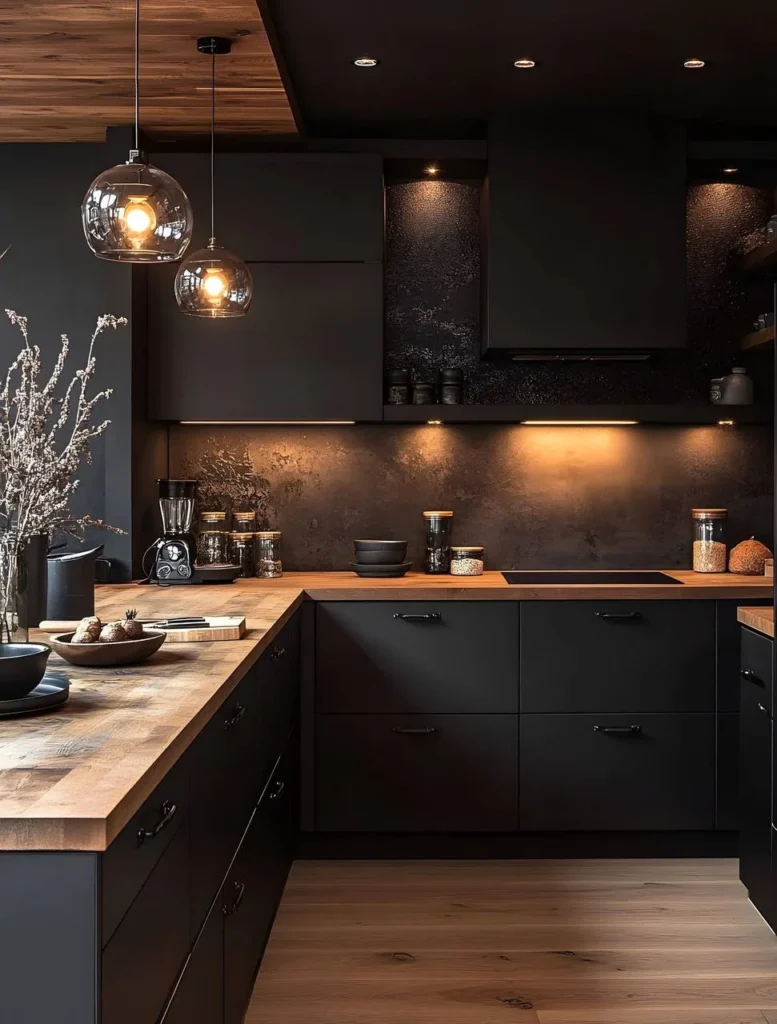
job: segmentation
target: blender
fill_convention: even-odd
[[[196,541],[192,531],[192,524],[197,485],[196,480],[159,479],[158,484],[158,493],[163,532],[162,536],[154,542],[149,551],[153,552],[153,564],[148,577],[151,581],[173,585],[193,582],[196,554]]]

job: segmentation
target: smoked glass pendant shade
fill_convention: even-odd
[[[253,292],[253,281],[248,267],[238,256],[223,247],[216,245],[215,239],[211,239],[208,246],[193,253],[182,262],[175,279],[175,295],[180,310],[185,314],[210,318],[225,318],[244,316],[248,310]]]
[[[190,242],[193,226],[193,214],[187,195],[175,179],[162,170],[146,163],[133,150],[128,161],[104,171],[90,185],[82,204],[82,222],[87,242],[95,255],[108,260],[139,263],[154,263],[174,261],[182,256]]]

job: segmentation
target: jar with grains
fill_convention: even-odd
[[[693,524],[693,571],[703,573],[717,573],[726,571],[727,559],[727,552],[725,533],[727,510],[719,508],[700,508],[692,510]]]
[[[254,545],[254,533],[232,531],[230,535],[230,542],[229,546],[231,563],[240,566],[242,577],[254,577],[255,568]]]
[[[460,576],[477,576],[482,574],[484,570],[484,546],[451,546],[450,574]]]
[[[425,511],[423,514],[426,530],[425,563],[424,567],[427,574],[448,574],[450,570],[451,551],[450,542],[452,528],[453,512],[445,509],[445,511]]]
[[[256,511],[233,511],[232,516],[232,522],[233,532],[253,532],[256,528]]]
[[[280,549],[281,531],[261,531],[256,533],[256,576],[264,579],[278,578],[283,575]]]
[[[197,542],[197,564],[202,565],[224,564],[228,562],[228,533],[226,529],[226,513],[218,511],[200,512]]]

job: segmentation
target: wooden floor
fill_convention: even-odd
[[[747,900],[732,860],[578,861],[365,861],[298,862],[294,865],[246,1019],[246,1024],[577,1024],[777,1024],[777,940]]]

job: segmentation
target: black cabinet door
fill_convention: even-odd
[[[223,1024],[223,914],[221,904],[215,903],[199,936],[161,1024]]]
[[[494,121],[489,132],[489,215],[487,277],[488,328],[485,351],[510,349],[649,350],[683,346],[686,338],[685,279],[685,141],[681,130],[626,119],[546,118],[540,120]]]
[[[149,412],[152,418],[167,420],[378,420],[382,418],[382,340],[383,330],[382,265],[378,263],[253,263],[254,299],[246,317],[214,321],[180,314],[172,291],[176,267],[159,267],[149,276],[148,295],[150,346]]]
[[[741,686],[740,721],[740,879],[747,888],[754,903],[767,915],[774,901],[771,888],[772,744],[772,721],[762,677],[743,676]],[[743,672],[754,671],[748,667],[744,642],[747,631],[743,629]],[[770,679],[767,691],[771,691]]]
[[[715,744],[715,714],[676,714],[598,715],[534,714],[521,716],[520,747],[520,825],[522,831],[671,830],[705,830],[714,828]]]
[[[106,1024],[151,1024],[158,1020],[173,989],[190,948],[189,917],[189,833],[187,823],[182,823],[102,954],[102,1021]]]
[[[521,609],[521,712],[692,712],[715,711],[715,603],[710,601],[621,601],[591,601],[523,602]]]
[[[384,212],[381,156],[372,154],[276,154],[218,153],[215,179],[218,241],[248,261],[332,261],[380,261],[383,257],[383,228]],[[210,204],[209,157],[204,154],[160,154],[154,161],[178,180],[189,196],[196,214],[191,251],[207,244],[210,226],[207,214]]]
[[[316,828],[321,831],[403,832],[463,831],[513,831],[517,828],[518,715],[380,715],[319,715],[316,722]]]
[[[224,918],[224,1024],[241,1024],[286,879],[291,861],[290,828],[291,808],[296,796],[293,783],[296,755],[291,754],[281,759],[252,818],[222,892],[222,911]]]
[[[518,711],[518,603],[470,601],[420,602],[327,602],[316,605],[316,711],[337,713],[510,713]]]

